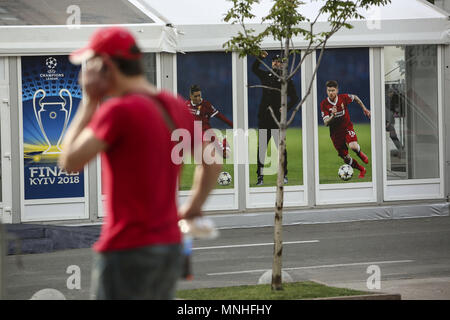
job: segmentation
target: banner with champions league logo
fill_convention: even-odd
[[[59,168],[57,162],[62,151],[61,146],[62,140],[82,98],[81,88],[78,83],[78,75],[81,67],[72,65],[69,61],[67,56],[37,56],[33,57],[22,57],[21,61],[22,67],[22,96],[23,118],[23,140],[25,200],[40,199],[84,197],[84,172],[69,173]]]

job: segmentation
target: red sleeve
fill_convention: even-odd
[[[346,104],[349,104],[353,102],[354,100],[353,95],[349,94],[345,94],[344,97],[344,101],[345,99]]]
[[[320,107],[322,114],[322,118],[329,116],[330,116],[330,114],[328,108],[326,108],[325,104],[325,100],[323,100],[320,105]]]
[[[207,112],[210,117],[216,117],[222,121],[227,124],[231,127],[233,127],[233,123],[224,115],[215,108],[209,101],[205,101],[205,107],[207,107]]]
[[[211,118],[217,115],[218,111],[209,101],[204,100],[201,105],[202,105],[203,108],[205,113]]]
[[[94,133],[97,138],[105,142],[109,145],[113,145],[121,135],[124,121],[124,116],[125,118],[127,113],[123,112],[123,108],[120,108],[120,102],[116,99],[111,99],[100,106],[93,116],[88,126]]]
[[[233,125],[232,121],[227,118],[226,116],[219,112],[218,112],[216,116],[221,120],[227,124],[228,124],[232,129]]]

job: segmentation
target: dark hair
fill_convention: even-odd
[[[142,61],[139,57],[139,59],[127,59],[112,57],[113,62],[116,64],[120,72],[127,76],[135,76],[142,75],[144,74],[144,70],[143,66]],[[135,45],[130,49],[130,52],[137,55],[141,53],[140,49]]]
[[[338,82],[334,80],[330,80],[326,82],[326,87],[329,87],[338,88]]]
[[[190,94],[193,94],[195,92],[201,91],[201,88],[197,85],[195,84],[191,86],[190,89]]]
[[[280,63],[282,59],[280,55],[278,54],[276,54],[276,55],[272,57],[272,61],[280,61]]]

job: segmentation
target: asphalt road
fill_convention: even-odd
[[[314,280],[332,285],[367,290],[367,279],[373,274],[367,272],[369,266],[378,266],[381,277],[380,288],[370,289],[385,292],[401,293],[405,299],[450,299],[450,217],[437,217],[432,218],[325,224],[284,226],[284,234],[283,267],[294,281]],[[194,281],[180,281],[178,289],[256,284],[263,273],[272,267],[273,229],[269,227],[259,228],[235,229],[221,230],[220,237],[214,240],[194,240],[193,265]],[[5,299],[30,299],[37,291],[47,288],[57,289],[68,299],[89,299],[89,294],[92,254],[90,249],[76,249],[49,253],[6,257]],[[79,287],[74,277],[80,275]]]

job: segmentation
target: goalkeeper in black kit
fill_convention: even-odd
[[[281,92],[281,82],[273,73],[266,69],[264,70],[260,69],[261,62],[256,59],[252,66],[252,71],[260,80],[262,85],[266,87],[262,89],[262,97],[258,114],[258,144],[257,167],[257,186],[263,185],[263,170],[267,146],[272,136],[272,129],[277,129],[274,133],[273,139],[278,146],[279,133],[279,129],[270,112],[269,107],[271,107],[278,121],[280,120]],[[299,98],[297,94],[292,80],[288,81],[288,110],[292,109],[298,102]],[[277,55],[272,58],[272,68],[275,73],[281,75],[282,67],[281,57]],[[288,184],[287,172],[287,151],[285,151],[284,173],[285,171],[284,184]],[[267,57],[268,53],[264,50],[259,58],[263,59]],[[264,128],[267,135],[262,134]],[[279,90],[269,89],[274,88]],[[266,139],[263,139],[265,135]]]

